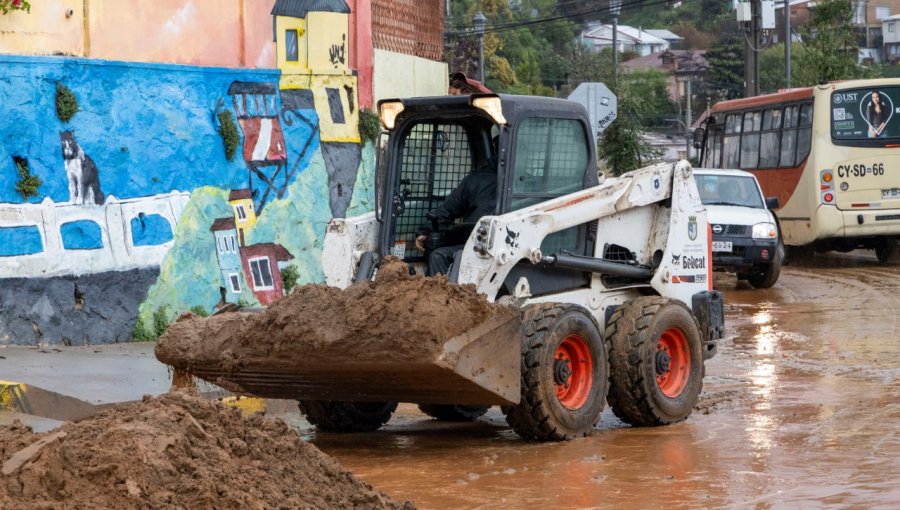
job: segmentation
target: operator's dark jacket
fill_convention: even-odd
[[[457,218],[462,218],[462,223],[474,223],[483,216],[494,214],[497,194],[497,173],[490,168],[486,166],[466,176],[454,190],[450,193],[442,204],[435,212],[439,229],[444,232],[452,225]],[[417,235],[426,235],[432,231],[432,225],[425,224],[418,230]]]

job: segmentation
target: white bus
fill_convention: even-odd
[[[734,168],[749,171],[756,176],[766,196],[777,196],[780,206],[775,213],[783,240],[788,247],[804,247],[822,251],[831,250],[848,251],[859,248],[874,249],[879,261],[886,262],[897,250],[897,240],[900,235],[900,79],[877,79],[838,82],[814,87],[790,89],[778,93],[716,103],[695,139],[702,148],[700,166],[710,168]]]

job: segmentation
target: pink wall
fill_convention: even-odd
[[[372,38],[372,9],[370,0],[346,0],[351,9],[350,24],[350,68],[358,70],[358,91],[360,107],[373,108],[373,62],[374,54]]]
[[[89,34],[89,56],[93,58],[130,61],[144,61],[211,66],[242,67],[274,67],[274,44],[272,40],[272,20],[270,12],[275,0],[157,0],[150,2],[143,0],[88,0]]]

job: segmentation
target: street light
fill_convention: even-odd
[[[480,81],[484,84],[485,79],[484,66],[483,39],[487,22],[487,17],[479,10],[473,17],[473,26],[475,34],[478,36],[479,50],[479,71]]]

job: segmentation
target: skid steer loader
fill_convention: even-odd
[[[383,374],[361,382],[349,373],[318,384],[333,398],[360,398],[369,402],[301,400],[301,407],[312,422],[324,430],[372,430],[387,421],[399,401],[418,402],[423,411],[438,419],[467,420],[481,416],[490,404],[500,404],[512,428],[527,439],[558,440],[584,435],[594,427],[607,400],[617,416],[629,424],[647,426],[682,421],[690,414],[701,390],[705,359],[713,356],[723,332],[723,299],[712,287],[710,239],[704,210],[688,162],[651,166],[600,182],[587,111],[577,103],[557,99],[499,95],[475,95],[381,101],[377,109],[384,131],[378,160],[376,211],[359,217],[333,220],[327,229],[322,260],[328,285],[342,287],[371,279],[379,259],[389,255],[400,257],[421,274],[428,257],[415,248],[416,233],[453,189],[473,169],[486,163],[497,169],[497,201],[494,215],[482,217],[475,225],[457,225],[469,233],[448,274],[451,282],[474,285],[489,300],[521,307],[521,330],[511,332],[500,325],[473,325],[473,338],[449,340],[443,357],[432,361],[407,382],[400,368],[379,367]],[[469,353],[461,357],[459,343],[465,343]],[[383,403],[370,401],[377,394],[387,397]],[[350,389],[342,380],[365,386]],[[424,396],[417,386],[430,388]]]
[[[324,431],[375,431],[388,420],[399,402],[417,403],[428,415],[445,420],[471,420],[498,404],[515,432],[528,439],[563,441],[592,431],[607,401],[620,419],[636,426],[663,425],[687,419],[701,391],[705,360],[713,355],[723,331],[723,296],[712,289],[710,232],[689,163],[648,166],[616,178],[600,179],[587,111],[579,104],[557,99],[489,94],[380,101],[378,108],[383,131],[377,162],[375,211],[358,217],[332,220],[326,230],[322,259],[327,284],[342,288],[373,279],[382,259],[399,256],[413,272],[423,273],[430,253],[419,253],[415,242],[422,226],[468,173],[485,166],[496,168],[497,198],[494,211],[474,223],[445,229],[463,233],[461,241],[446,231],[425,246],[459,245],[447,276],[452,283],[472,285],[489,301],[519,308],[512,318],[476,324],[444,342],[433,357],[424,360],[378,352],[359,357],[331,356],[319,349],[303,356],[304,339],[297,339],[291,365],[271,360],[257,366],[184,363],[195,375],[258,396],[297,399],[308,420]],[[396,324],[397,335],[416,336],[405,324]]]

